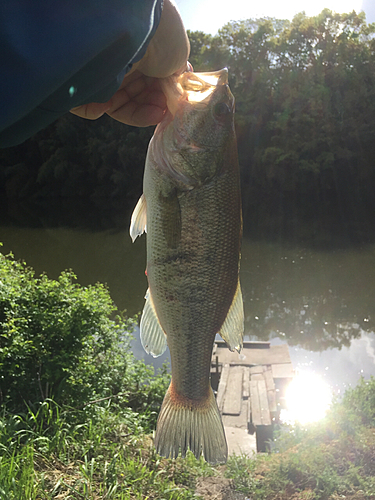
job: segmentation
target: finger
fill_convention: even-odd
[[[94,120],[100,117],[112,107],[112,100],[105,103],[90,103],[79,106],[71,109],[70,111],[71,113],[86,119]]]
[[[129,76],[128,78],[126,75],[121,85],[119,90],[125,90],[129,98],[132,99],[140,95],[145,91],[157,85],[157,79],[151,77],[147,77],[138,71],[136,73]]]
[[[148,85],[144,77],[136,79],[131,82],[126,84],[126,86],[117,91],[111,99],[112,105],[107,114],[113,114],[118,110],[127,106],[129,102],[133,102],[137,105],[151,105],[159,107],[164,110],[166,106],[166,98],[161,89],[159,81],[157,79],[153,79],[152,85]]]
[[[139,105],[133,101],[129,101],[127,104],[122,106],[115,111],[111,112],[108,112],[108,115],[117,120],[126,124],[138,127],[145,127],[158,124],[164,118],[165,111],[158,106],[146,104]]]
[[[144,127],[157,124],[161,121],[166,111],[166,100],[165,96],[161,90],[156,87],[151,89],[144,89],[144,91],[137,95],[135,99],[130,99],[126,89],[122,89],[116,93],[113,99],[113,107],[106,113],[118,121],[131,125]]]

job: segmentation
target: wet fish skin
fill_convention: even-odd
[[[149,289],[141,323],[141,338],[146,351],[158,356],[165,349],[166,339],[171,353],[172,381],[166,395],[159,415],[155,438],[156,449],[162,455],[176,457],[180,451],[184,457],[188,448],[198,457],[202,452],[207,461],[214,463],[227,461],[227,447],[222,422],[210,384],[210,371],[212,348],[216,333],[220,332],[231,348],[241,349],[243,330],[243,308],[238,276],[242,227],[240,190],[236,140],[233,121],[234,99],[228,87],[226,69],[216,73],[216,84],[208,88],[208,97],[201,102],[190,101],[187,91],[197,85],[205,86],[205,74],[185,74],[179,81],[182,91],[174,116],[170,115],[158,126],[149,147],[144,178],[144,194],[133,215],[131,233],[134,238],[147,226],[147,273]],[[172,92],[175,82],[166,82],[166,93]]]

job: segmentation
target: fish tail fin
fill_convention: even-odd
[[[158,419],[155,440],[156,451],[162,456],[176,458],[180,451],[183,458],[189,448],[198,459],[202,452],[206,461],[213,464],[226,462],[228,453],[227,444],[221,418],[211,386],[206,400],[198,402],[178,395],[174,390],[172,382],[165,396]]]

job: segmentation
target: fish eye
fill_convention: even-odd
[[[226,103],[222,102],[218,103],[214,106],[214,111],[215,115],[219,117],[223,117],[229,114],[231,111],[229,107]]]

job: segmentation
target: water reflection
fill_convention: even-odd
[[[106,283],[109,287],[112,298],[120,310],[127,310],[127,314],[132,316],[142,309],[144,302],[143,298],[147,287],[147,281],[144,273],[146,262],[145,239],[138,238],[133,245],[127,231],[110,231],[96,232],[59,228],[46,229],[40,228],[30,228],[0,227],[0,240],[4,245],[0,250],[3,254],[12,251],[17,259],[24,259],[28,265],[34,268],[37,275],[45,272],[51,279],[56,279],[61,272],[66,269],[73,269],[78,278],[79,283],[85,286],[99,282]]]
[[[374,332],[375,304],[375,246],[326,252],[251,241],[245,239],[243,243],[241,269],[241,275],[245,312],[245,334],[255,339],[273,339],[272,342],[288,342],[294,367],[306,366],[323,376],[331,386],[341,390],[348,383],[355,384],[362,372],[365,377],[375,374],[375,338]],[[144,273],[146,260],[145,249],[145,238],[139,238],[133,245],[127,231],[116,231],[92,232],[58,228],[52,229],[25,229],[10,227],[0,227],[0,241],[4,242],[3,253],[12,250],[18,259],[25,259],[28,264],[35,268],[36,273],[46,272],[51,278],[56,278],[63,269],[72,268],[77,275],[80,283],[86,285],[100,281],[108,284],[112,297],[120,310],[126,309],[130,316],[142,310],[147,283]],[[138,355],[143,355],[138,343],[135,348]],[[144,355],[146,362],[153,362],[151,356]]]
[[[360,249],[339,250],[327,252],[249,242],[245,240],[243,246],[241,281],[243,289],[245,312],[245,330],[248,335],[263,339],[277,336],[282,338],[292,345],[298,344],[307,349],[315,351],[322,351],[329,348],[339,348],[350,345],[351,341],[361,337],[362,332],[370,332],[374,331],[375,305],[375,255],[373,246]]]
[[[355,385],[361,376],[368,380],[371,375],[375,376],[375,334],[363,332],[360,338],[353,339],[349,347],[335,348],[320,352],[313,352],[302,348],[298,346],[290,347],[290,354],[293,366],[296,370],[309,371],[321,375],[326,383],[329,385],[335,394],[342,394],[349,385]],[[278,343],[281,339],[275,339],[271,342]]]

